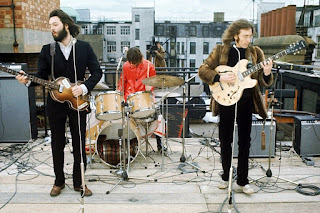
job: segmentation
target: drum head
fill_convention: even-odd
[[[122,124],[120,119],[115,121],[106,121],[102,126],[98,136],[96,149],[101,161],[107,165],[111,167],[116,168],[120,167],[120,148],[118,132],[122,130]],[[129,126],[130,150],[130,162],[134,161],[137,155],[140,148],[140,142],[141,136],[136,124],[131,120]],[[122,151],[122,163],[127,164],[128,159],[127,154],[128,154],[127,143],[127,125],[125,125],[124,134],[125,140],[122,144],[125,155]]]

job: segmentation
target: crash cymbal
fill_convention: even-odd
[[[99,90],[104,89],[109,89],[108,85],[102,82],[98,82],[95,86],[95,87],[93,88],[98,90],[99,88]]]
[[[145,85],[157,87],[168,87],[179,86],[183,84],[184,82],[184,80],[176,76],[164,75],[157,75],[155,76],[154,76],[147,78],[142,81]]]

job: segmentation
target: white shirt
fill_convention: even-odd
[[[67,61],[69,57],[72,49],[73,43],[72,45],[73,38],[71,35],[71,39],[69,43],[69,45],[68,43],[66,47],[63,43],[59,42],[58,43],[62,53],[63,53],[64,56]],[[82,95],[86,95],[88,92],[88,91],[87,87],[83,84],[81,84],[80,87],[81,87],[83,92]]]

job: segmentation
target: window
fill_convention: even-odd
[[[140,30],[139,29],[135,29],[135,40],[140,40]]]
[[[185,66],[185,60],[181,60],[181,68],[184,68]]]
[[[157,26],[156,31],[156,35],[159,36],[164,36],[164,26]]]
[[[196,36],[196,26],[189,26],[189,36]]]
[[[96,35],[97,34],[103,34],[103,29],[101,25],[97,27]]]
[[[130,35],[130,26],[121,26],[121,35]]]
[[[121,51],[123,51],[123,48],[126,47],[130,48],[130,41],[121,41]]]
[[[202,30],[203,37],[209,37],[209,26],[204,26],[203,25]]]
[[[108,53],[115,52],[116,52],[116,42],[114,41],[107,41],[107,51]]]
[[[317,40],[316,51],[316,57],[319,58],[320,58],[320,36],[317,36]]]
[[[209,42],[203,42],[203,54],[209,54]]]
[[[181,42],[181,54],[184,55],[185,53],[185,42]]]
[[[88,25],[82,25],[82,33],[84,34],[88,34]]]
[[[196,60],[194,59],[190,59],[190,68],[194,68],[196,64]],[[191,69],[189,70],[193,70],[195,69]]]
[[[190,42],[190,54],[196,54],[196,42]]]
[[[140,15],[135,15],[135,22],[140,22]]]
[[[176,53],[179,54],[180,54],[180,42],[177,42],[176,49]]]
[[[107,33],[105,34],[110,35],[115,35],[116,33],[116,27],[114,26],[107,26]]]
[[[176,54],[176,43],[174,42],[170,42],[170,56],[174,57]]]

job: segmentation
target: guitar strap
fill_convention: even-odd
[[[51,76],[53,80],[55,80],[54,73],[54,60],[55,50],[55,46],[56,42],[52,42],[51,44],[50,42],[50,54],[52,59],[51,62]]]

